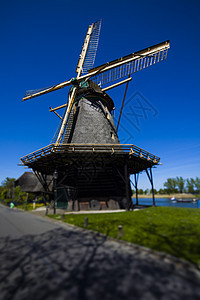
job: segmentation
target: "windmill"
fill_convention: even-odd
[[[68,209],[73,209],[130,208],[132,204],[130,184],[130,174],[134,174],[137,199],[137,185],[139,173],[145,170],[153,187],[152,167],[159,164],[160,158],[132,144],[120,144],[117,133],[127,89],[133,73],[137,72],[166,59],[170,43],[166,41],[106,63],[97,67],[93,68],[99,39],[101,24],[101,20],[89,26],[78,62],[76,70],[76,77],[45,89],[27,91],[22,101],[36,97],[70,86],[67,103],[54,108],[50,107],[50,112],[54,112],[61,120],[51,144],[43,148],[21,158],[23,165],[32,168],[47,193],[53,197],[58,206],[61,202],[69,204]],[[113,119],[114,103],[106,91],[126,83],[125,92],[120,115],[116,129]],[[57,188],[52,191],[52,185],[47,179],[51,175]],[[57,111],[64,108],[64,113],[61,117]]]

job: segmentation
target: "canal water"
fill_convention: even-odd
[[[194,208],[198,208],[198,201],[190,202],[181,202],[173,201],[167,198],[158,198],[154,200],[156,201],[155,202],[156,206],[160,206],[177,207]],[[152,199],[150,198],[141,198],[143,199],[138,199],[138,204],[141,205],[152,205],[153,203]],[[132,198],[134,204],[136,203],[136,199],[134,198]]]

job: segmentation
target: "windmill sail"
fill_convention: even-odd
[[[99,39],[100,32],[101,26],[101,20],[100,20],[93,24],[92,34],[91,34],[89,43],[86,56],[84,62],[82,69],[82,75],[87,74],[89,69],[93,68],[94,63],[96,55]]]
[[[93,67],[96,55],[98,45],[101,26],[101,20],[99,20],[88,27],[88,29],[80,57],[77,67],[76,72],[79,74],[78,77],[87,73],[89,69]],[[39,89],[30,90],[26,91],[22,101],[24,101],[44,94],[60,89],[69,85],[71,85],[71,80],[67,80],[69,81],[63,82],[63,83]]]
[[[92,69],[88,70],[88,74],[77,76],[77,82],[84,80],[90,79],[98,84],[105,85],[109,83],[120,79],[146,68],[167,58],[168,49],[170,48],[170,44],[169,40],[164,42],[156,45],[142,50],[123,57],[107,63]],[[32,90],[27,92],[23,99],[23,101],[57,90],[63,88],[72,84],[71,80],[66,81],[48,88],[37,90]],[[80,73],[82,72],[84,66],[80,66],[79,69]],[[84,68],[88,68],[89,64],[88,62]],[[92,63],[95,57],[93,53],[93,55]],[[88,27],[92,30],[91,26]],[[95,23],[91,25],[93,27]]]
[[[71,80],[69,80],[64,82],[60,84],[59,84],[44,88],[39,89],[31,90],[26,91],[26,92],[22,100],[23,101],[36,97],[41,95],[46,94],[51,92],[65,87],[71,85]]]
[[[145,49],[123,57],[105,64],[93,69],[89,70],[89,74],[91,75],[90,79],[97,84],[105,85],[111,82],[116,81],[129,75],[146,68],[167,58],[168,50],[170,46],[169,41],[167,41],[151,47]],[[96,73],[96,75],[92,75]]]

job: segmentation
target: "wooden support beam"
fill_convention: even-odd
[[[93,30],[93,26],[94,24],[90,25],[89,25],[88,29],[84,42],[81,53],[79,57],[79,59],[76,70],[76,73],[80,75],[79,76],[81,75],[82,69],[86,55],[89,44],[90,38]]]
[[[119,117],[116,131],[118,131],[120,121],[122,113],[125,100],[128,87],[129,83],[129,81],[127,81],[127,82],[124,95],[122,104],[120,112],[120,116]],[[129,76],[130,78],[130,75]]]
[[[130,183],[128,171],[127,161],[126,160],[124,167],[124,172],[125,182],[126,192],[127,206],[127,210],[131,210],[130,209],[132,206],[132,199],[130,193]]]
[[[132,80],[132,77],[130,77],[126,79],[117,83],[110,86],[102,89],[102,91],[106,91],[121,85],[128,82]]]
[[[147,169],[146,168],[146,172],[152,187],[152,193],[153,207],[157,206],[155,204],[154,186],[153,183],[153,179],[152,168],[149,168],[149,173]]]
[[[134,175],[135,184],[136,196],[136,205],[138,205],[138,185],[139,173],[135,174]]]
[[[133,152],[132,146],[129,153],[129,155],[136,153],[135,152],[134,150]]]
[[[56,111],[53,111],[62,121],[63,119]],[[51,107],[48,108],[53,109]]]
[[[105,106],[106,116],[106,117],[109,121],[109,117],[108,110],[107,106]]]
[[[67,102],[66,104],[64,104],[55,108],[49,107],[51,109],[48,111],[53,112],[62,108],[66,107],[68,104]]]

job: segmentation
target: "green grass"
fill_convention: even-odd
[[[17,208],[18,208],[29,211],[34,210],[33,205],[32,203],[27,203],[29,204],[25,204],[14,206]],[[44,205],[44,203],[39,203],[41,204],[36,203],[35,205],[35,209],[41,207],[45,206]]]
[[[118,225],[123,225],[123,231],[124,235],[121,239],[126,241],[179,257],[195,264],[200,265],[200,210],[195,209],[159,207],[143,209],[143,210],[118,213],[102,214],[73,215],[75,214],[66,215],[63,221],[80,227],[84,227],[84,223],[85,217],[88,217],[88,224],[87,228],[96,231],[100,232],[113,238],[118,238]],[[56,215],[54,216],[49,216],[57,219],[61,219],[61,215]]]

